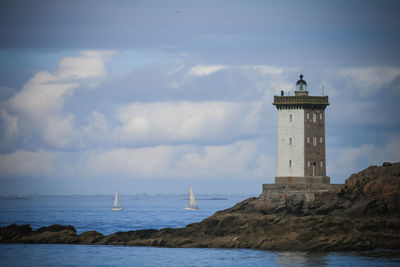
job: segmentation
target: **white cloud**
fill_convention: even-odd
[[[355,88],[359,90],[360,96],[365,97],[376,93],[386,86],[392,83],[396,78],[400,76],[400,68],[396,67],[368,67],[364,68],[352,68],[340,69],[338,72],[342,77],[347,78],[356,85]]]
[[[183,177],[209,177],[241,178],[246,179],[261,175],[261,177],[265,177],[268,173],[260,172],[259,169],[265,170],[264,166],[269,166],[271,158],[265,156],[259,152],[256,143],[248,141],[241,141],[233,144],[221,146],[207,146],[198,151],[187,153],[176,163],[177,169]],[[269,174],[272,174],[272,170],[269,169]],[[262,162],[262,160],[267,160],[267,162]]]
[[[234,102],[151,102],[147,103],[132,103],[131,105],[122,107],[117,111],[117,116],[122,125],[114,130],[114,135],[117,140],[135,141],[149,141],[164,142],[177,141],[222,140],[243,134],[255,133],[259,131],[258,114],[260,107],[259,102],[246,102],[242,103]]]
[[[43,126],[45,130],[43,134],[44,139],[51,144],[57,147],[66,147],[70,142],[78,137],[78,131],[74,127],[74,116],[71,114],[67,114],[63,116],[52,116],[50,119],[49,117],[43,122]]]
[[[30,151],[19,150],[8,154],[0,154],[0,177],[49,177],[60,178],[83,177],[116,177],[158,179],[178,178],[183,179],[207,179],[211,178],[232,179],[246,179],[263,178],[267,179],[273,177],[275,160],[273,157],[265,155],[260,149],[260,143],[256,140],[250,141],[240,141],[227,145],[213,146],[191,145],[165,145],[134,148],[119,148],[107,150],[101,152],[93,150],[62,152],[54,152],[42,150]]]
[[[8,101],[8,106],[11,111],[33,117],[42,116],[55,112],[59,112],[63,108],[65,99],[72,94],[72,90],[80,86],[76,83],[71,83],[57,82],[57,79],[53,75],[48,72],[38,72],[25,84],[21,91]]]
[[[338,152],[338,157],[334,161],[335,168],[330,168],[334,166],[328,166],[329,171],[334,174],[339,172],[340,173],[344,173],[350,175],[354,170],[358,168],[359,162],[362,158],[369,163],[368,156],[369,158],[371,154],[375,154],[377,152],[375,147],[369,144],[365,144],[358,147],[353,147],[341,148]]]
[[[89,123],[87,127],[85,128],[90,128],[91,131],[104,131],[108,129],[108,124],[104,114],[101,113],[97,111],[92,111],[89,117]]]
[[[1,117],[4,124],[4,128],[5,132],[4,135],[4,142],[9,142],[13,137],[14,136],[18,134],[18,117],[14,115],[9,114],[5,109],[2,109],[1,112]]]
[[[65,57],[61,59],[59,63],[57,72],[55,74],[57,79],[61,80],[66,79],[70,81],[76,80],[80,80],[81,83],[87,80],[90,87],[94,87],[98,84],[99,80],[107,75],[106,67],[104,63],[117,53],[114,51],[83,51],[76,57]]]
[[[206,76],[219,71],[227,68],[227,66],[221,65],[198,65],[191,68],[188,73],[189,75],[202,76]]]
[[[285,70],[284,68],[267,65],[238,65],[234,66],[220,65],[196,65],[191,68],[188,73],[191,75],[202,76],[206,76],[224,69],[235,69],[252,70],[257,72],[263,75],[281,75],[283,74]]]
[[[108,51],[83,51],[76,57],[65,57],[60,60],[57,71],[53,73],[46,71],[41,71],[37,73],[23,86],[22,90],[9,99],[5,106],[8,112],[18,120],[21,129],[15,129],[15,123],[6,125],[11,128],[5,131],[14,134],[18,133],[31,135],[33,131],[37,133],[49,144],[58,147],[65,147],[76,139],[78,135],[77,131],[74,127],[74,116],[63,112],[64,104],[67,98],[71,96],[75,90],[85,84],[89,86],[94,86],[106,75],[105,62],[116,52]],[[6,117],[5,112],[1,117],[10,119],[10,116]]]
[[[115,149],[91,156],[87,163],[90,170],[99,175],[110,174],[123,174],[129,177],[152,178],[231,178],[241,178],[246,179],[264,177],[268,177],[273,175],[273,159],[263,154],[259,151],[256,143],[248,141],[241,141],[229,145],[217,146],[200,146],[190,145],[168,146],[160,146],[129,149]]]
[[[379,145],[373,144],[364,144],[357,147],[333,148],[326,148],[331,152],[332,158],[328,158],[327,162],[328,166],[327,167],[328,175],[347,179],[352,173],[360,171],[370,165],[380,165],[384,162],[400,162],[400,134],[397,134],[390,139],[386,144]]]
[[[35,152],[19,150],[8,154],[0,154],[0,176],[24,176],[28,177],[35,176],[40,176],[42,177],[51,175],[55,173],[55,169],[53,165],[54,153],[46,151],[40,150]]]
[[[94,174],[101,175],[105,173],[110,174],[125,174],[131,177],[138,177],[142,178],[151,177],[165,177],[170,175],[170,165],[178,148],[170,146],[158,146],[156,147],[148,147],[132,149],[121,148],[112,150],[90,157],[87,163],[88,169],[92,171]]]
[[[255,65],[253,66],[245,66],[245,68],[249,68],[253,69],[257,71],[263,75],[279,75],[283,74],[284,70],[284,68],[277,67],[266,65]]]

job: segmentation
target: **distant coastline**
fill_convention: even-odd
[[[11,194],[9,195],[0,195],[0,199],[32,199],[38,197],[38,195],[34,194]]]
[[[259,198],[249,198],[224,211],[220,211],[200,222],[190,224],[183,228],[167,228],[159,230],[153,229],[113,233],[107,236],[95,231],[89,231],[78,235],[73,226],[54,225],[40,228],[34,231],[29,225],[11,225],[0,228],[0,243],[7,243],[90,244],[110,245],[177,247],[246,248],[269,250],[324,251],[344,251],[367,250],[378,248],[395,249],[400,249],[400,163],[386,164],[382,167],[372,166],[356,174],[351,175],[341,189],[334,191],[322,193],[312,201],[307,203],[301,200],[283,195],[269,202]]]
[[[210,198],[195,198],[198,200],[228,200],[228,198],[222,197],[214,197]],[[184,198],[186,199],[182,199],[185,200],[189,200],[189,198]]]

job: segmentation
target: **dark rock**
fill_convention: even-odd
[[[81,244],[94,244],[101,241],[104,237],[104,235],[95,231],[89,231],[83,233],[78,236],[79,242]]]
[[[43,227],[33,232],[32,229],[29,225],[18,226],[14,224],[6,227],[0,228],[0,242],[3,243],[74,243],[78,240],[75,228],[71,226],[54,225],[47,227]]]
[[[74,227],[70,225],[68,225],[67,226],[55,224],[47,227],[42,227],[36,230],[35,233],[52,232],[69,231],[77,233]]]
[[[36,233],[32,235],[26,236],[20,238],[19,243],[38,243],[59,244],[68,244],[77,243],[79,239],[76,233],[76,232],[68,230],[61,230],[55,232],[51,231],[47,231],[39,233]]]
[[[11,224],[11,225],[4,227],[0,228],[0,243],[16,243],[22,237],[31,235],[33,232],[32,228],[27,224],[19,226],[15,224]]]

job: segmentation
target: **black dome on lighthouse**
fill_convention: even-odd
[[[296,82],[296,91],[307,91],[307,84],[305,80],[303,80],[303,76],[301,73],[300,78],[301,79]]]

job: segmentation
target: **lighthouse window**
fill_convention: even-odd
[[[316,115],[317,114],[313,113],[313,122],[316,122]]]
[[[321,161],[320,163],[321,169],[323,166],[323,161]]]
[[[313,137],[313,145],[316,146],[317,142],[317,138],[315,137]]]
[[[322,120],[322,112],[320,115],[320,120]]]
[[[307,143],[310,143],[310,139],[311,138],[307,137]]]
[[[289,161],[289,167],[293,166],[292,165],[292,163],[290,159]]]
[[[309,119],[309,113],[307,113],[307,119]]]
[[[320,143],[324,142],[323,141],[323,138],[321,136],[320,138]]]
[[[289,138],[289,145],[292,145],[292,138]]]
[[[292,114],[290,114],[290,122],[292,122]]]
[[[315,176],[316,174],[316,169],[315,171],[316,165],[315,161],[314,163],[313,161],[313,172],[312,176]]]

